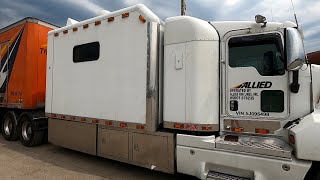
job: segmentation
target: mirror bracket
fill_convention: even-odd
[[[298,93],[299,91],[300,86],[299,81],[299,70],[295,71],[293,71],[293,80],[291,84],[290,85],[290,89],[292,93]]]

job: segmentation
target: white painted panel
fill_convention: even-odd
[[[185,122],[185,115],[186,111],[185,106],[185,74],[186,68],[176,69],[176,59],[177,53],[185,57],[185,43],[166,45],[164,48],[164,91],[163,118],[165,122]]]
[[[219,55],[218,48],[219,44],[218,41],[192,41],[186,43],[186,122],[196,124],[219,124]]]
[[[53,85],[54,89],[53,94],[53,100],[52,113],[107,119],[138,123],[145,123],[146,115],[146,95],[147,45],[148,41],[147,36],[147,23],[141,23],[138,12],[131,12],[129,17],[124,19],[120,16],[115,17],[114,21],[109,23],[105,20],[97,27],[93,23],[89,24],[89,28],[83,29],[81,25],[76,33],[69,30],[68,34],[60,33],[58,37],[55,37],[54,48]],[[77,63],[73,63],[73,46],[98,41],[99,41],[100,45],[100,58],[96,61]]]

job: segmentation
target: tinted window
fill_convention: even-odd
[[[73,49],[73,62],[78,63],[78,62],[82,62],[98,60],[100,55],[100,46],[99,42],[91,42],[93,43],[89,43],[75,46]]]
[[[241,37],[237,37],[230,39],[229,44],[229,67],[252,67],[256,68],[260,75],[265,76],[285,75],[285,67],[283,55],[283,51],[280,34],[265,34],[263,35],[247,36]]]
[[[284,110],[284,92],[280,90],[265,90],[261,92],[261,111],[266,112],[283,112]]]

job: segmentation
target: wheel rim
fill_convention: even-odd
[[[13,126],[13,124],[11,120],[9,119],[11,118],[6,118],[4,122],[4,131],[7,136],[11,135],[12,130]]]
[[[23,121],[22,128],[22,136],[24,139],[24,140],[28,141],[30,138],[32,134],[32,132],[31,123],[27,121],[25,121],[24,123]]]

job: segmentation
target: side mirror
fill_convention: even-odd
[[[287,64],[287,70],[290,71],[296,71],[300,69],[303,65],[305,61],[305,54],[303,42],[302,38],[298,30],[294,28],[287,28],[286,35],[286,44]]]

